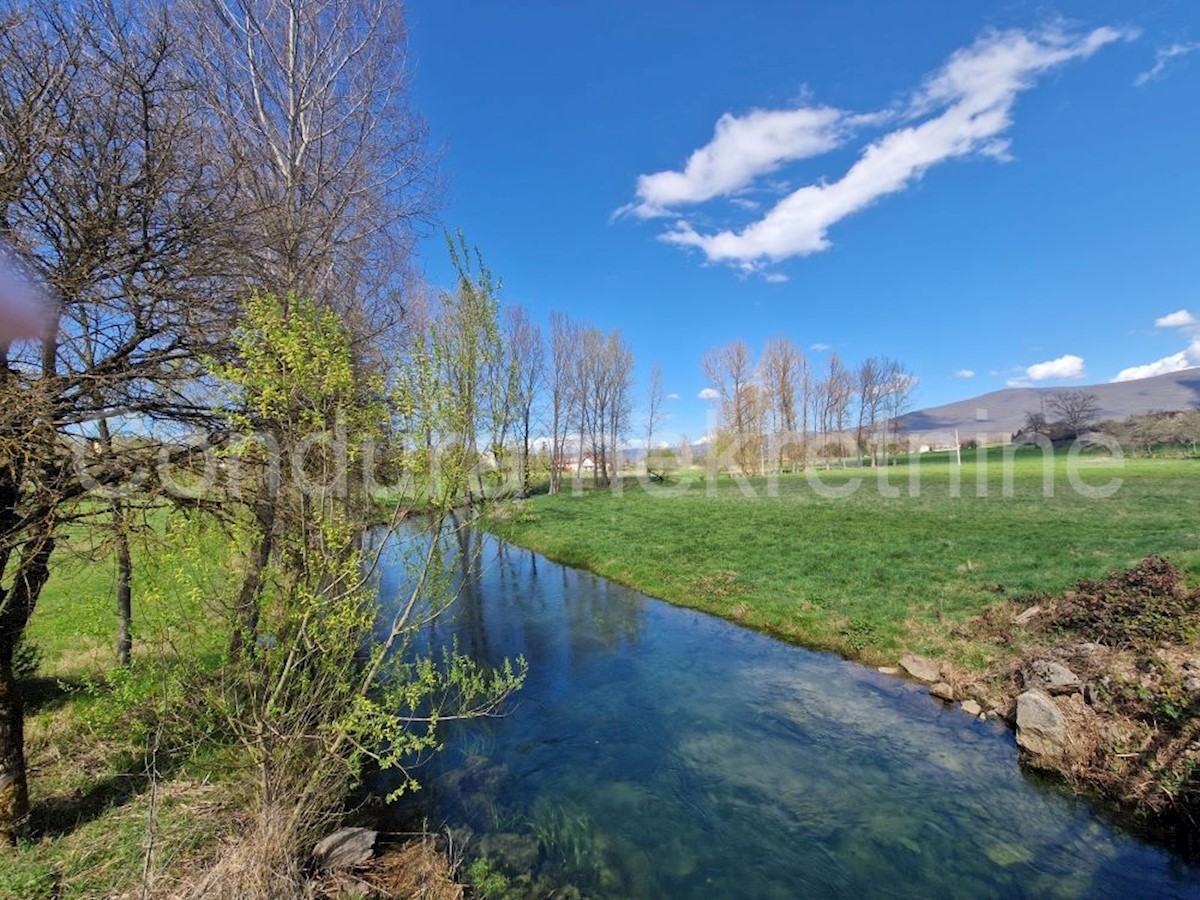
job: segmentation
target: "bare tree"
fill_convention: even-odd
[[[664,396],[661,366],[654,362],[650,372],[647,397],[647,408],[645,420],[646,428],[646,447],[647,459],[653,447],[653,439],[655,431],[662,421],[664,416],[663,404]]]
[[[807,429],[807,365],[801,350],[785,337],[776,337],[766,344],[760,366],[761,376],[770,406],[778,456],[775,462],[779,469],[783,467],[785,458],[794,466],[797,456],[802,460],[805,452],[803,434]],[[801,437],[798,455],[794,443],[797,436]]]
[[[1028,433],[1045,435],[1048,430],[1048,423],[1044,412],[1039,409],[1026,412],[1021,430]]]
[[[733,458],[743,472],[751,472],[757,463],[757,453],[752,440],[752,426],[756,418],[753,407],[758,398],[748,390],[754,379],[754,366],[749,348],[743,340],[739,339],[706,353],[702,360],[702,367],[706,378],[720,396],[722,418],[733,439]]]
[[[604,334],[600,329],[589,326],[580,328],[578,335],[579,344],[574,359],[574,373],[572,384],[574,391],[573,407],[577,417],[576,474],[582,476],[586,460],[591,459],[593,484],[599,484],[604,466],[606,430],[604,424],[607,408],[607,386],[603,376]]]
[[[916,381],[898,361],[885,357],[871,357],[861,362],[855,374],[857,397],[857,416],[856,443],[860,454],[868,454],[873,464],[887,456],[888,430],[905,410]]]
[[[679,466],[690,466],[693,462],[693,451],[692,442],[689,436],[685,433],[681,433],[678,440],[676,452]]]
[[[1056,415],[1066,428],[1071,437],[1076,436],[1087,429],[1090,424],[1095,421],[1100,411],[1099,398],[1095,393],[1079,391],[1058,391],[1051,395],[1047,404],[1052,413]]]
[[[548,382],[551,420],[550,493],[557,494],[561,486],[561,475],[567,464],[566,445],[571,426],[574,419],[573,412],[578,392],[575,385],[576,361],[579,351],[579,329],[565,313],[553,312],[550,318],[551,331],[550,344],[551,356]]]
[[[871,439],[879,416],[886,376],[886,364],[875,356],[862,361],[854,374],[857,396],[857,423],[855,441],[858,455],[868,454],[874,461],[874,455],[871,448]]]
[[[620,441],[628,435],[632,404],[634,358],[632,351],[619,331],[613,331],[607,336],[604,363],[605,376],[608,386],[608,445],[611,449],[612,458],[610,466],[611,478],[619,477],[621,464],[620,453]]]
[[[544,372],[544,354],[541,331],[537,324],[530,321],[524,309],[518,306],[506,308],[506,321],[505,325],[506,351],[512,361],[516,377],[514,401],[514,411],[520,438],[520,474],[523,492],[527,493],[530,485],[530,454],[535,405]]]
[[[399,4],[379,0],[184,0],[193,66],[206,95],[205,113],[214,127],[221,155],[237,172],[239,226],[231,235],[241,249],[245,281],[286,299],[292,293],[340,310],[359,351],[400,316],[399,296],[417,226],[429,215],[435,196],[424,121],[408,106],[407,35]]]
[[[120,507],[79,503],[95,488],[117,488],[147,467],[160,448],[155,433],[176,436],[184,426],[212,427],[211,403],[194,391],[203,358],[221,355],[233,320],[219,290],[224,267],[216,236],[223,232],[227,196],[205,160],[208,144],[189,85],[178,77],[180,38],[166,10],[150,6],[138,20],[114,3],[84,0],[71,5],[4,5],[0,49],[0,228],[33,273],[51,286],[56,297],[55,326],[41,343],[0,347],[0,579],[7,586],[0,591],[0,841],[13,839],[27,811],[21,693],[13,677],[11,657],[50,574],[50,561],[63,525],[117,512]],[[138,441],[116,441],[117,423],[137,423]]]
[[[888,361],[888,376],[884,386],[881,407],[883,414],[882,425],[883,431],[881,444],[883,461],[887,461],[889,441],[895,440],[897,444],[903,428],[903,416],[910,410],[918,379],[897,361]]]
[[[843,448],[832,439],[836,433],[841,440],[849,422],[855,387],[853,374],[842,362],[838,354],[830,354],[825,378],[817,384],[816,389],[820,428],[824,441],[821,451],[827,462],[830,454],[835,453],[844,464]]]

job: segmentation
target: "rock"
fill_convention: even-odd
[[[1014,623],[1022,626],[1026,625],[1034,618],[1042,612],[1041,607],[1035,605],[1026,609],[1014,618]]]
[[[1044,659],[1037,659],[1029,663],[1022,671],[1022,681],[1026,690],[1041,690],[1052,695],[1070,694],[1080,691],[1082,686],[1078,677],[1070,670],[1060,663]]]
[[[982,714],[982,708],[976,701],[968,699],[961,703],[961,709],[968,714],[977,717]]]
[[[1091,661],[1098,656],[1102,656],[1106,653],[1108,648],[1101,644],[1094,642],[1080,642],[1066,647],[1068,654],[1085,661]]]
[[[944,682],[938,682],[930,686],[929,693],[933,696],[946,701],[954,701],[954,696],[953,690],[950,685]]]
[[[1193,674],[1185,676],[1182,683],[1184,690],[1192,694],[1200,693],[1200,676]]]
[[[538,839],[532,836],[513,833],[486,834],[480,841],[479,850],[481,856],[493,860],[509,871],[515,873],[531,872],[537,864],[539,853]]]
[[[359,827],[346,827],[326,837],[316,844],[312,852],[314,862],[319,869],[330,871],[355,867],[369,861],[374,854],[374,846],[378,835],[376,831]]]
[[[1023,865],[1031,861],[1034,857],[1033,853],[1025,847],[1012,844],[995,844],[986,848],[984,852],[988,859],[997,866],[1008,867],[1015,865]]]
[[[899,665],[912,677],[920,681],[928,683],[937,682],[941,676],[939,664],[926,658],[912,654],[906,654],[899,660]]]
[[[899,667],[884,666],[882,667],[878,667],[878,672],[885,675],[892,676],[898,676],[903,672]]]
[[[1065,718],[1053,700],[1040,690],[1028,690],[1017,697],[1016,725],[1017,729],[1016,738],[1018,745],[1035,755],[1059,760],[1066,754],[1068,737]]]

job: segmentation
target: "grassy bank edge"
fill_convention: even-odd
[[[643,487],[633,480],[620,496],[601,489],[550,497],[541,495],[499,506],[479,521],[495,536],[569,566],[593,573],[661,601],[710,614],[799,646],[874,666],[892,666],[907,651],[947,660],[968,670],[984,670],[1005,649],[982,644],[955,630],[991,606],[1069,589],[1081,578],[1098,577],[1132,565],[1150,554],[1168,554],[1192,580],[1200,582],[1200,541],[1195,534],[1165,543],[1149,533],[1145,540],[1114,541],[1101,552],[1094,537],[1083,538],[1077,547],[1064,540],[1057,551],[1046,537],[1054,522],[1040,523],[1013,552],[1014,557],[1034,547],[1042,556],[1073,557],[1056,571],[1023,578],[1020,570],[1039,563],[1020,560],[1002,574],[1004,583],[991,583],[983,550],[969,545],[970,534],[952,534],[961,525],[958,510],[926,529],[946,545],[947,565],[958,569],[940,581],[921,581],[929,574],[903,552],[878,562],[886,574],[913,569],[912,583],[903,583],[904,600],[881,596],[875,621],[863,621],[862,610],[839,605],[838,596],[814,606],[806,596],[789,596],[785,587],[758,579],[726,544],[691,553],[688,543],[696,534],[676,539],[652,532],[655,527],[669,532],[686,523],[662,515],[658,499],[640,506]],[[710,475],[699,469],[679,473],[680,487],[691,487],[692,511],[711,516],[712,509],[726,509],[730,518],[741,518],[739,536],[752,538],[775,522],[754,519],[748,509],[773,510],[790,501],[786,489],[812,476],[834,487],[862,478],[867,486],[857,497],[871,495],[876,469],[837,469],[779,476],[785,488],[783,500],[741,499],[741,484],[726,474],[716,477],[716,497],[706,497]],[[1200,464],[1193,460],[1135,460],[1111,469],[1131,480],[1186,477],[1188,507],[1200,515]],[[1017,523],[1040,516],[1036,500],[1021,496],[1039,486],[1045,473],[1041,455],[1018,458],[1015,468],[1016,500],[1006,501]],[[991,484],[991,496],[998,499],[1004,475],[995,467],[1004,450],[965,452],[960,478],[965,494],[978,477],[977,458]],[[1110,528],[1138,529],[1136,522],[1116,523],[1112,509],[1088,510],[1086,524],[1068,507],[1064,529],[1081,523],[1102,535]],[[944,489],[951,462],[944,453],[913,460],[935,491]],[[884,526],[850,507],[876,551],[887,544]],[[1137,503],[1154,511],[1160,525],[1170,520],[1171,497],[1150,497]],[[1106,460],[1083,460],[1092,481],[1109,478]],[[865,577],[881,574],[847,571],[831,580],[847,582],[862,573],[861,596],[874,599]],[[837,569],[836,543],[856,538],[854,532],[828,540],[832,550],[819,555]],[[1052,460],[1056,480],[1066,480],[1067,453],[1056,453]],[[869,501],[894,515],[906,498]],[[888,477],[903,487],[909,462],[904,460]],[[632,541],[645,543],[637,560],[621,550]],[[642,513],[652,513],[649,535],[633,523]],[[751,561],[783,570],[774,558],[760,554]],[[554,523],[538,521],[548,509],[556,516]],[[750,478],[749,485],[760,490],[765,479]],[[681,569],[694,564],[696,577]],[[1190,518],[1180,514],[1181,527]]]

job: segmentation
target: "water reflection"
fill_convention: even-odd
[[[468,528],[454,535],[460,600],[426,638],[435,645],[457,640],[461,649],[493,664],[522,653],[530,663],[529,677],[511,715],[459,728],[449,733],[447,751],[423,774],[434,813],[508,872],[516,896],[546,896],[550,889],[594,897],[1091,897],[1200,896],[1200,873],[1167,853],[1109,825],[1088,805],[1022,776],[1008,731],[941,706],[922,690],[828,655],[807,652],[699,613],[672,607],[586,573],[560,566]],[[403,584],[398,540],[380,577],[384,608]]]

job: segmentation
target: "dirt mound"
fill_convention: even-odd
[[[1200,835],[1200,592],[1191,589],[1171,561],[1154,555],[1127,570],[1115,571],[1103,579],[1082,581],[1061,596],[1039,595],[996,604],[964,627],[965,635],[995,645],[997,662],[981,677],[977,675],[960,696],[977,695],[1003,714],[1014,715],[1017,695],[1026,690],[1041,690],[1054,702],[1067,726],[1064,750],[1055,757],[1024,754],[1025,763],[1056,772],[1080,786],[1195,837]],[[1055,684],[1037,683],[1049,671],[1055,674]]]
[[[1180,643],[1194,641],[1200,621],[1200,592],[1188,590],[1175,566],[1166,558],[1151,556],[1130,569],[1113,573],[1103,580],[1084,580],[1053,606],[1051,614],[1043,622],[1043,627],[1071,632],[1079,637],[1115,648],[1152,646],[1167,643]]]

